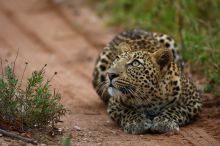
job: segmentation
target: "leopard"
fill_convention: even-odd
[[[107,112],[112,120],[116,122],[125,132],[132,134],[159,133],[169,133],[178,132],[180,127],[190,123],[196,119],[201,111],[202,105],[200,92],[196,87],[192,80],[183,71],[184,64],[178,48],[173,38],[166,34],[155,32],[148,32],[142,29],[134,29],[119,33],[102,49],[99,55],[94,68],[92,84],[97,93],[107,106]]]

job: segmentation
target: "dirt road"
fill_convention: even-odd
[[[162,135],[152,135],[148,134],[144,135],[131,135],[123,133],[109,118],[106,113],[106,108],[101,101],[93,89],[91,83],[91,77],[94,63],[100,49],[115,35],[116,31],[105,27],[102,21],[96,16],[94,12],[86,6],[78,3],[74,4],[70,7],[60,4],[58,5],[46,0],[42,1],[36,0],[0,0],[0,57],[3,59],[13,60],[16,54],[17,49],[20,49],[19,57],[17,61],[16,73],[21,76],[24,66],[25,61],[29,62],[28,68],[25,74],[26,77],[35,69],[41,68],[44,64],[48,64],[46,76],[51,77],[56,70],[58,74],[52,83],[54,88],[58,88],[63,95],[62,102],[71,112],[63,118],[64,122],[60,126],[65,128],[66,132],[71,134],[73,138],[73,145],[123,145],[172,146],[182,145],[183,146],[215,146],[220,145],[220,121],[219,108],[205,108],[201,116],[197,121],[190,125],[180,129],[180,134],[170,136]],[[24,143],[4,137],[0,137],[0,144],[5,145],[9,144],[16,145],[20,145]],[[48,144],[55,145],[59,145],[58,141],[52,141]]]

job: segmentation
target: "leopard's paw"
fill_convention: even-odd
[[[126,123],[123,128],[125,132],[133,134],[143,134],[147,132],[150,128],[152,125],[152,121],[150,120],[144,120],[146,121],[138,122],[134,121],[130,123]]]
[[[157,133],[167,133],[174,134],[179,132],[179,125],[174,121],[173,121],[166,119],[159,119],[157,116],[153,121],[153,123],[151,127],[151,131]]]

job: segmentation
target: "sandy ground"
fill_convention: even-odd
[[[64,128],[66,132],[72,134],[72,145],[120,145],[124,146],[131,145],[162,146],[218,146],[220,138],[220,107],[205,107],[201,115],[197,121],[187,126],[180,129],[180,133],[172,136],[152,134],[140,135],[132,135],[124,133],[111,121],[106,112],[106,108],[93,89],[91,83],[91,77],[94,64],[97,56],[101,48],[116,34],[116,30],[107,28],[103,25],[103,21],[98,18],[93,10],[81,4],[75,3],[71,5],[55,4],[46,0],[42,1],[36,0],[0,0],[0,57],[3,59],[14,60],[18,47],[20,50],[16,65],[16,73],[21,76],[24,66],[26,60],[29,64],[25,76],[29,76],[32,70],[41,68],[44,64],[48,64],[46,76],[51,77],[56,70],[58,74],[54,79],[52,83],[54,88],[58,88],[63,95],[62,102],[71,112],[63,118],[64,122],[59,125]],[[25,143],[4,137],[0,137],[0,145],[26,145]],[[59,145],[58,140],[51,140],[47,145]]]

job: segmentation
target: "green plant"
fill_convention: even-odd
[[[24,79],[18,80],[14,72],[15,62],[13,66],[9,64],[4,68],[2,66],[2,75],[0,79],[0,121],[4,121],[10,125],[16,126],[25,130],[25,128],[44,128],[53,127],[59,121],[61,116],[65,115],[66,111],[63,105],[59,103],[61,97],[60,93],[55,90],[51,91],[49,87],[50,87],[50,83],[53,78],[57,73],[55,72],[51,79],[45,81],[44,77],[45,69],[46,65],[38,71],[34,71],[31,76],[27,79],[27,83],[26,87],[22,88],[22,80]],[[26,62],[25,68],[26,70],[27,64]],[[25,69],[22,76],[23,77]]]
[[[199,74],[205,77],[207,81],[205,87],[205,91],[210,92],[217,93],[220,88],[220,72],[215,68],[220,66],[220,40],[219,42],[220,34],[220,12],[219,14],[220,1],[216,0],[205,0],[201,1],[191,0],[182,1],[170,0],[141,0],[137,1],[129,0],[108,0],[104,1],[96,0],[87,0],[93,7],[95,7],[99,15],[106,16],[105,14],[110,14],[108,24],[113,25],[120,25],[127,29],[140,27],[148,31],[152,31],[161,32],[168,34],[174,37],[180,45],[181,49],[181,53],[185,61],[189,63],[190,66],[193,73]]]
[[[63,139],[61,143],[61,146],[70,146],[71,144],[71,137],[72,139],[71,135],[66,135],[68,136],[63,137]]]

